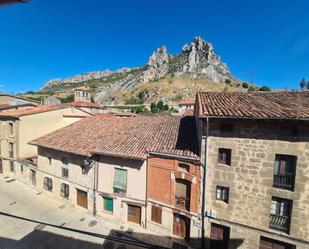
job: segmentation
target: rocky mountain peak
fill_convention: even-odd
[[[159,48],[151,55],[147,64],[147,68],[145,71],[143,75],[143,81],[146,82],[159,79],[165,76],[168,72],[169,66],[168,67],[169,56],[167,52],[167,47],[163,46]]]

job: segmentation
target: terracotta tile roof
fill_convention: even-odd
[[[241,118],[266,119],[290,119],[309,120],[309,91],[282,91],[280,92],[275,92],[265,93],[260,92],[256,93],[243,93],[235,92],[231,93],[215,92],[200,92],[197,94],[199,115],[202,116],[214,117]]]
[[[61,106],[51,106],[45,105],[43,106],[38,106],[33,108],[25,109],[21,109],[4,111],[0,112],[0,117],[3,116],[18,117],[35,114],[49,111],[66,108],[67,107]]]
[[[103,107],[95,103],[83,101],[76,101],[74,102],[64,104],[67,106],[80,107],[96,108],[99,109],[103,109]]]
[[[186,100],[179,102],[179,105],[194,105],[195,104],[195,100]]]
[[[66,127],[46,135],[31,142],[31,144],[80,155],[88,156],[94,154],[107,155],[126,158],[142,159],[146,159],[148,152],[156,152],[179,156],[188,157],[192,159],[198,159],[198,149],[195,128],[195,123],[194,118],[190,117],[168,116],[151,116],[123,117],[110,117],[102,115],[98,115],[84,119]]]
[[[12,109],[16,109],[26,107],[35,107],[39,105],[35,103],[30,103],[30,102],[28,103],[19,104],[15,105],[5,104],[0,104],[0,111],[8,110]]]

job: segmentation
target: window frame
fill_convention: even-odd
[[[62,178],[64,178],[68,179],[69,177],[69,169],[67,168],[63,167],[62,166],[61,171]],[[65,174],[63,173],[66,172]]]
[[[230,192],[229,187],[217,185],[216,188],[216,200],[222,201],[228,204],[229,202],[229,194]]]
[[[156,205],[152,205],[151,208],[151,221],[156,222],[154,223],[162,224],[162,207]]]
[[[217,163],[219,164],[228,165],[226,166],[231,166],[232,156],[232,149],[228,148],[218,148],[218,154]],[[225,153],[225,159],[221,158]]]
[[[112,214],[114,213],[114,199],[110,197],[103,196],[103,208],[104,212],[106,212]],[[113,210],[109,210],[106,208],[107,204],[106,206],[106,201],[111,201],[112,209]]]
[[[127,191],[128,174],[128,170],[126,169],[119,168],[115,168],[114,172],[113,185],[113,190],[114,194],[126,195]],[[125,184],[125,189],[122,189],[114,186],[117,185],[116,178],[115,180],[116,176],[116,172],[118,171],[119,172],[125,172],[125,181],[124,186]]]
[[[60,191],[60,195],[63,197],[68,199],[70,195],[70,188],[69,184],[63,183],[61,183]]]
[[[53,188],[53,179],[49,177],[45,176],[43,179],[43,187],[44,189],[49,191],[52,192]]]

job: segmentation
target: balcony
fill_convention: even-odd
[[[190,198],[183,196],[175,196],[175,206],[179,208],[184,209],[188,211],[189,211],[190,207]]]
[[[290,220],[290,218],[286,216],[283,216],[274,214],[270,214],[270,222],[269,227],[272,229],[287,233],[289,232]]]
[[[294,188],[294,184],[295,174],[293,173],[286,173],[282,175],[275,174],[273,180],[273,187],[281,188],[283,189],[292,190],[292,192]]]

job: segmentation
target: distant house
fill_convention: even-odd
[[[4,93],[0,93],[0,105],[3,104],[14,106],[15,105],[31,104],[38,105],[40,104],[40,102],[33,100],[21,97],[17,95],[15,95]]]
[[[180,102],[178,105],[179,109],[178,107],[179,114],[185,114],[190,115],[188,114],[192,115],[194,109],[195,101],[196,100],[187,100]]]
[[[29,145],[28,142],[36,138],[63,127],[75,122],[85,117],[90,116],[90,114],[75,108],[60,106],[40,106],[27,109],[19,109],[4,111],[0,112],[0,173],[14,177],[28,183],[29,181],[29,168],[25,168],[18,163],[27,158],[32,158],[37,156],[37,150],[36,146]]]
[[[91,97],[90,88],[88,87],[83,86],[83,87],[76,88],[74,91],[74,102],[64,104],[66,105],[64,106],[69,106],[81,109],[92,114],[104,113],[104,108],[98,104],[91,102]]]
[[[43,104],[46,105],[61,105],[62,103],[58,98],[51,96],[47,96],[49,97],[45,97],[43,100]]]

